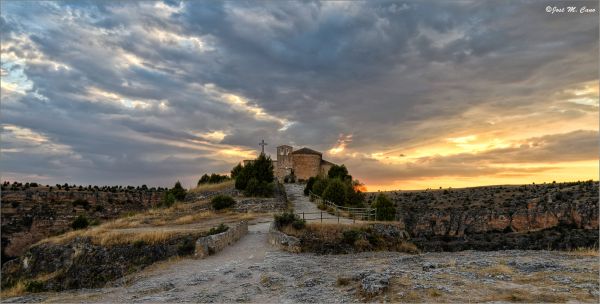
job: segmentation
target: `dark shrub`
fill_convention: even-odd
[[[307,182],[306,186],[304,190],[304,195],[308,196],[316,180],[317,180],[316,177],[310,177]]]
[[[338,179],[332,179],[328,184],[324,191],[323,190],[322,198],[338,205],[344,205],[346,200],[346,188],[344,184]]]
[[[232,179],[236,179],[239,174],[242,170],[243,167],[242,166],[240,162],[238,165],[237,165],[231,170],[230,175]]]
[[[175,202],[175,196],[169,191],[168,191],[163,194],[163,197],[161,202],[160,202],[158,206],[167,208],[172,206]]]
[[[96,205],[94,209],[97,212],[101,212],[105,211],[105,208],[101,205]]]
[[[271,159],[262,153],[256,160],[255,160],[245,165],[237,175],[235,185],[236,189],[245,191],[246,195],[251,196],[272,196],[272,188],[271,184],[274,180],[273,167]],[[254,179],[257,181],[255,182],[249,183]]]
[[[29,292],[33,292],[33,293],[46,291],[46,289],[43,283],[42,282],[33,280],[25,283],[25,291]]]
[[[354,244],[355,241],[358,240],[359,237],[361,233],[359,232],[361,231],[356,230],[352,229],[354,230],[348,230],[343,232],[343,241],[348,244]]]
[[[203,174],[205,175],[202,175],[197,184],[199,185],[208,183],[210,179],[209,175],[207,174]]]
[[[133,242],[133,246],[138,249],[139,249],[146,245],[145,241],[143,240],[136,240]]]
[[[190,237],[187,237],[181,241],[178,245],[177,249],[178,255],[182,256],[183,255],[188,255],[193,253],[195,249],[195,244],[194,240]]]
[[[73,201],[73,206],[80,206],[87,210],[90,208],[90,205],[88,201],[83,199],[75,199],[77,200]]]
[[[387,221],[394,220],[396,213],[396,209],[393,203],[387,196],[383,194],[379,194],[376,199],[376,200],[372,205],[373,208],[376,208],[376,214],[377,220]]]
[[[283,213],[274,215],[274,222],[276,227],[279,228],[292,224],[297,221],[300,221],[305,222],[298,215],[291,212],[285,212]],[[296,224],[299,225],[301,224]]]
[[[214,197],[213,197],[211,201],[211,205],[214,210],[220,210],[231,207],[235,204],[235,200],[230,196],[226,195],[218,195]]]
[[[228,176],[224,175],[220,175],[218,174],[212,173],[209,179],[209,183],[214,184],[220,183],[225,181],[229,179]]]
[[[311,191],[315,194],[320,196],[324,193],[323,192],[328,185],[328,180],[320,178],[317,178],[314,183]]]
[[[348,171],[344,164],[340,165],[333,165],[328,172],[328,178],[333,179],[337,178],[344,181],[345,180],[352,180],[352,176],[348,175]]]
[[[207,235],[212,235],[221,233],[226,231],[230,228],[228,226],[222,223],[218,225],[220,226],[214,227],[209,230]]]
[[[295,229],[303,229],[305,227],[306,223],[306,221],[302,219],[296,218],[292,223],[292,227]]]
[[[186,194],[186,190],[184,189],[179,181],[177,181],[174,186],[170,191],[173,195],[175,199],[181,201],[185,199]]]
[[[261,197],[267,197],[272,196],[273,192],[273,185],[264,181],[259,181],[255,178],[253,178],[249,180],[247,185],[244,191],[244,195],[248,196]]]
[[[73,222],[71,225],[71,227],[75,230],[87,228],[89,226],[89,222],[87,218],[85,216],[81,215],[79,215]]]

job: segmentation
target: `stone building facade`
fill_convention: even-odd
[[[322,153],[308,148],[304,148],[294,151],[292,146],[285,145],[277,146],[277,153],[276,160],[273,160],[274,172],[275,176],[280,182],[284,182],[285,177],[294,176],[296,181],[307,181],[310,177],[322,174],[326,175],[330,169],[334,164],[322,158]]]

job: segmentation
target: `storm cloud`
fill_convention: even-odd
[[[568,2],[520,1],[483,1],[271,2],[267,3],[174,1],[82,1],[38,2],[3,1],[0,19],[2,79],[2,179],[33,180],[44,183],[136,184],[168,185],[180,179],[190,187],[202,173],[226,172],[239,161],[256,155],[261,138],[269,143],[267,151],[273,154],[278,144],[306,146],[325,152],[326,159],[347,164],[355,177],[371,185],[401,186],[412,179],[508,177],[519,183],[551,178],[543,172],[569,169],[570,163],[596,160],[596,176],[573,170],[572,179],[597,178],[598,140],[598,2],[576,1],[572,5],[597,9],[593,14],[548,14],[545,6],[569,6]]]

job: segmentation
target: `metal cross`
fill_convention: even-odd
[[[260,145],[262,149],[262,153],[264,154],[264,148],[266,144],[267,146],[267,143],[265,143],[264,139],[258,144]]]

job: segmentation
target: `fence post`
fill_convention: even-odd
[[[302,219],[305,220],[304,212],[302,212]]]
[[[338,211],[337,218],[338,224],[340,220],[339,213]]]
[[[320,214],[321,220],[321,224],[323,221],[323,213],[321,210]]]

